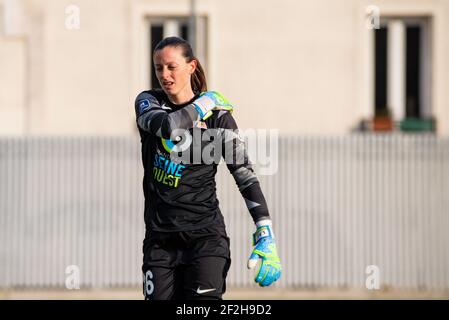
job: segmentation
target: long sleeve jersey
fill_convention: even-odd
[[[143,186],[145,201],[145,222],[147,231],[160,231],[164,232],[193,230],[217,224],[224,225],[224,220],[219,208],[219,202],[217,198],[215,177],[220,158],[223,158],[243,197],[254,222],[269,218],[268,208],[259,183],[248,157],[243,139],[235,132],[238,128],[231,112],[224,110],[214,110],[212,116],[202,122],[193,104],[198,95],[182,105],[173,104],[161,89],[140,92],[135,101],[136,122],[141,138],[141,148],[144,171]]]

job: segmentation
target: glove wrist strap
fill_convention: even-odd
[[[262,226],[258,227],[256,231],[253,235],[253,246],[255,246],[261,239],[268,238],[274,238],[271,228],[267,225],[266,226]]]

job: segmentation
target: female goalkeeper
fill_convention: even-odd
[[[221,153],[213,151],[212,161],[203,155],[204,148],[210,148],[210,144],[218,141],[224,151],[222,155],[243,196],[256,227],[253,237],[254,249],[248,261],[248,267],[252,269],[260,258],[263,259],[255,281],[262,286],[269,286],[281,276],[281,266],[277,253],[268,209],[258,181],[248,160],[243,141],[235,131],[238,127],[232,115],[233,107],[219,92],[208,91],[204,72],[189,43],[179,37],[169,37],[162,40],[153,51],[153,59],[156,75],[162,88],[140,92],[135,101],[136,120],[141,139],[144,172],[143,189],[145,200],[144,216],[146,231],[143,246],[143,290],[145,298],[153,300],[180,299],[221,299],[226,289],[226,278],[230,263],[229,239],[226,233],[224,221],[216,194],[215,174]],[[204,134],[215,138],[205,142]]]

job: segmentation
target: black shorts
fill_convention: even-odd
[[[196,230],[177,232],[151,232],[144,241],[143,251],[144,255],[142,270],[143,274],[143,291],[145,299],[152,300],[185,300],[208,299],[221,299],[226,289],[226,277],[231,263],[229,245],[229,239],[226,234],[225,227],[208,227]]]

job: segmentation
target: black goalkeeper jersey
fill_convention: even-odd
[[[192,104],[198,96],[181,105],[172,104],[162,89],[143,91],[137,97],[135,103],[136,120],[142,143],[142,159],[144,170],[143,188],[145,200],[145,222],[147,231],[184,231],[198,229],[213,225],[224,225],[224,220],[219,208],[219,202],[217,198],[215,177],[219,160],[223,158],[247,204],[250,214],[255,222],[269,217],[268,209],[257,178],[254,173],[246,152],[244,142],[236,131],[238,127],[230,111],[216,109],[208,119],[201,121],[198,113]]]

